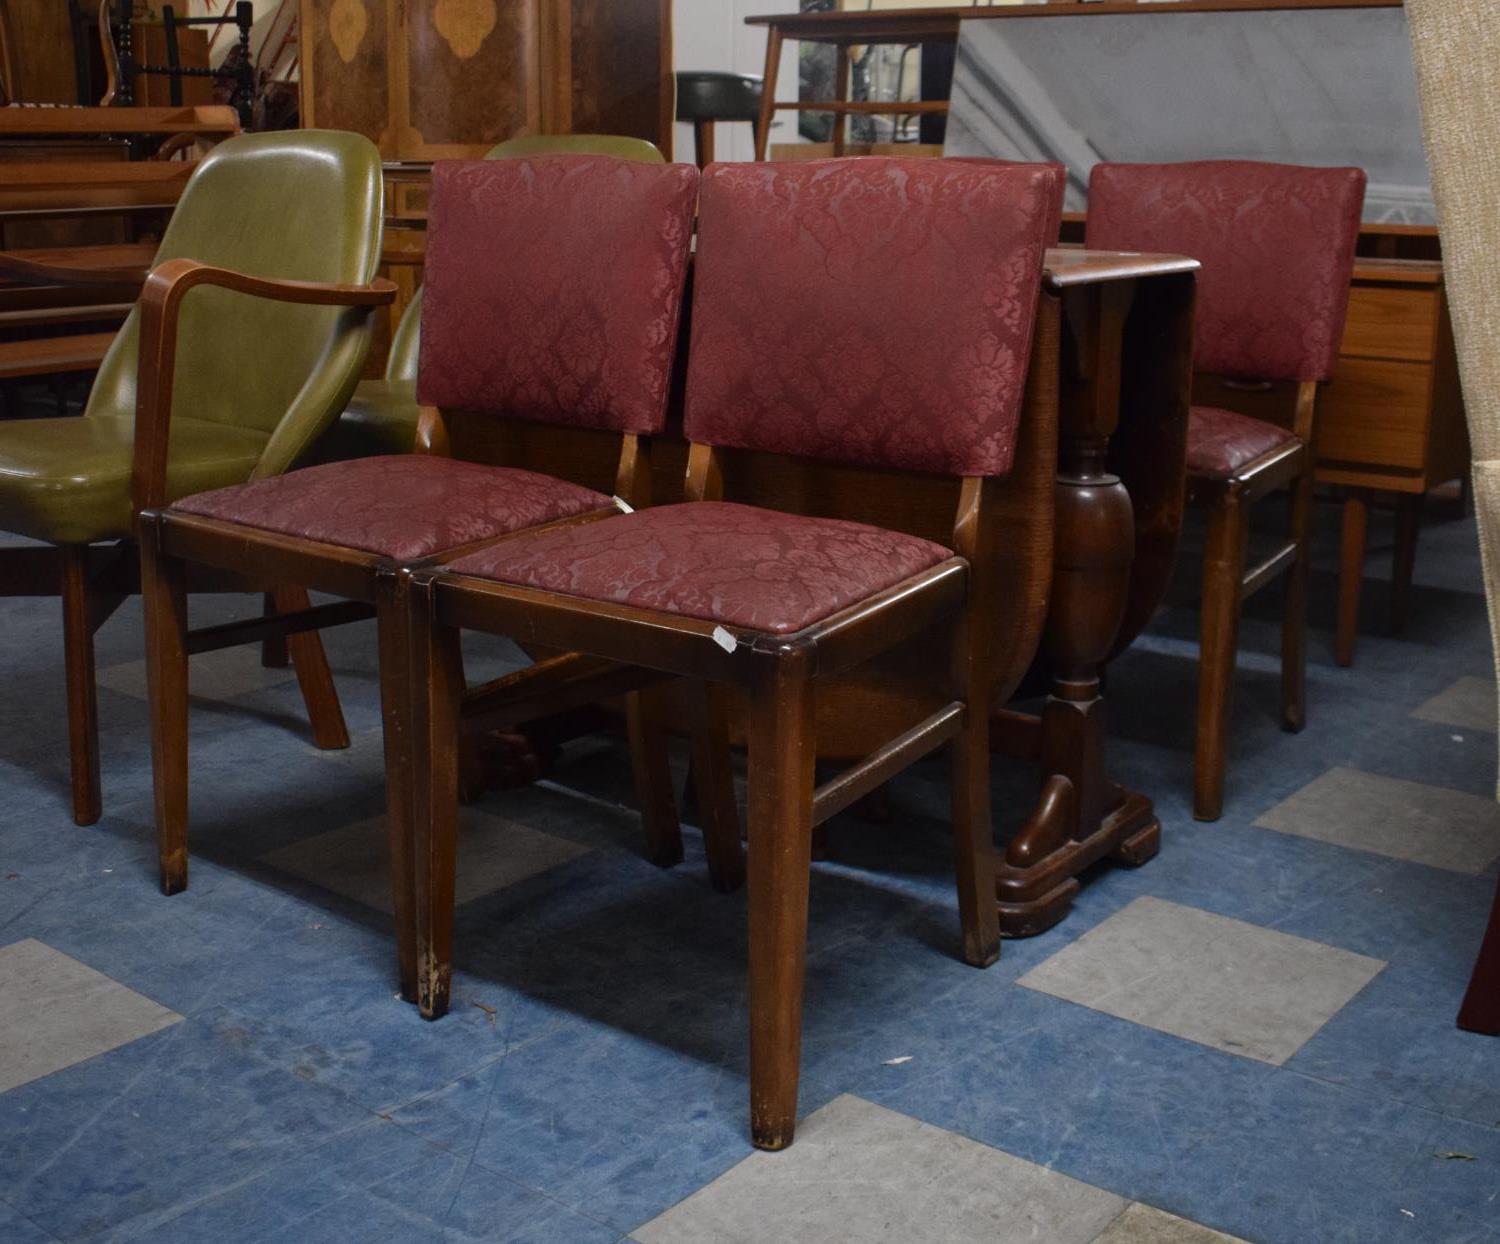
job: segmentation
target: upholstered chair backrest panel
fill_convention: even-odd
[[[777,164],[720,164],[704,172],[684,430],[696,442],[950,475],[1000,475],[1013,460],[1056,174],[1045,166],[876,158]]]
[[[689,253],[699,173],[692,165],[651,164],[611,157],[564,155],[529,159],[438,163],[433,170],[421,327],[418,398],[422,404],[532,421],[633,433],[656,433],[664,423]]]
[[[1363,170],[1350,167],[1320,168],[1247,161],[1226,160],[1162,164],[1099,164],[1091,175],[1086,236],[1090,248],[1183,254],[1199,259],[1195,362],[1198,370],[1242,379],[1327,380],[1332,374],[1342,336],[1366,180]]]

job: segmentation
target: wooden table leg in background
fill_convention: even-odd
[[[767,31],[767,50],[764,74],[760,119],[755,131],[755,160],[766,161],[772,125],[775,114],[775,102],[783,37],[778,27],[772,26]]]
[[[1390,608],[1390,625],[1392,632],[1399,635],[1405,631],[1410,618],[1412,585],[1417,546],[1425,494],[1418,492],[1397,494]]]
[[[1335,641],[1335,662],[1341,667],[1352,666],[1358,625],[1364,563],[1367,548],[1369,497],[1365,490],[1350,490],[1344,502],[1343,511],[1337,622]]]

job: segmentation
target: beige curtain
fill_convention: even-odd
[[[1423,120],[1424,134],[1438,214],[1452,316],[1473,451],[1473,486],[1493,639],[1500,654],[1500,0],[1406,0]]]

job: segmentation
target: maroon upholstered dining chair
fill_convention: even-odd
[[[196,496],[142,516],[142,543],[157,826],[163,891],[179,892],[187,881],[187,692],[183,575],[191,562],[251,571],[274,568],[280,581],[345,598],[302,614],[305,630],[375,615],[379,640],[392,878],[402,994],[414,1000],[416,975],[409,830],[407,641],[403,567],[452,557],[523,529],[594,520],[620,511],[614,496],[644,504],[649,478],[646,439],[664,427],[689,255],[698,172],[690,165],[653,165],[606,157],[558,156],[529,160],[440,163],[434,168],[418,382],[419,453],[335,462]],[[469,704],[476,722],[491,719],[511,696],[543,688],[579,694],[608,672],[563,654],[475,692]],[[515,465],[492,466],[445,457],[449,435],[469,419],[496,424],[515,454]],[[525,469],[546,438],[588,443],[594,478],[562,478]],[[617,679],[591,700],[633,691]]]
[[[459,627],[540,638],[575,651],[741,690],[747,705],[752,1140],[770,1150],[790,1144],[795,1124],[812,827],[930,751],[952,744],[954,845],[965,961],[986,967],[999,951],[988,777],[988,706],[1018,681],[1036,647],[1035,627],[997,625],[996,616],[1039,616],[1044,587],[1005,573],[1018,546],[1051,540],[1052,506],[1018,503],[1008,490],[1019,439],[1054,452],[1056,388],[1027,385],[1033,337],[1056,349],[1056,302],[1038,319],[1040,276],[1056,173],[1044,167],[997,168],[941,161],[869,160],[711,166],[701,196],[685,427],[691,442],[686,502],[518,538],[413,576],[413,687],[419,726],[414,780],[421,1009],[436,1018],[448,1007],[452,950]],[[919,635],[939,662],[931,714],[830,783],[814,787],[816,688]],[[946,500],[930,534],[829,517],[832,489],[811,481],[815,467],[837,473],[846,496],[934,484]],[[753,504],[790,479],[802,481],[782,510]],[[878,266],[888,298],[869,299],[867,273]]]
[[[1366,177],[1358,168],[1317,168],[1242,161],[1207,161],[1164,165],[1097,164],[1090,181],[1086,239],[1092,248],[1180,253],[1200,259],[1196,312],[1195,399],[1211,399],[1191,409],[1187,447],[1188,501],[1209,513],[1204,567],[1193,809],[1199,820],[1216,820],[1222,811],[1230,701],[1243,599],[1284,573],[1281,713],[1284,729],[1298,732],[1305,723],[1305,651],[1308,525],[1312,494],[1318,385],[1331,378],[1343,329]],[[1250,505],[1279,488],[1290,488],[1289,537],[1263,560],[1246,570]]]

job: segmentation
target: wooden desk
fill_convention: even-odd
[[[20,135],[37,136],[89,135],[163,135],[190,134],[220,139],[237,134],[240,129],[238,116],[232,108],[220,104],[176,107],[32,107],[20,106],[0,108],[0,137]]]

